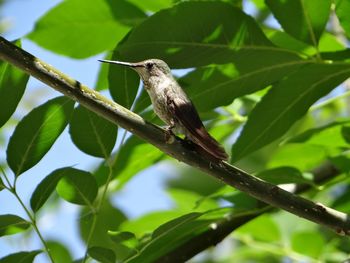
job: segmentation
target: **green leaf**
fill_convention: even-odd
[[[125,231],[108,231],[108,233],[112,241],[118,244],[122,244],[130,248],[136,248],[137,244],[138,246],[138,241],[135,236],[134,233]]]
[[[268,168],[274,168],[284,166],[294,167],[301,171],[304,171],[312,169],[324,161],[327,156],[327,153],[324,147],[319,146],[315,145],[305,144],[287,144],[282,147],[278,148],[278,149],[273,155],[268,164]]]
[[[130,0],[128,1],[141,9],[145,11],[150,11],[155,12],[160,10],[161,9],[166,8],[172,5],[173,0],[160,0],[144,1],[134,0]]]
[[[39,183],[33,193],[30,200],[30,204],[33,211],[36,212],[43,206],[55,189],[60,179],[66,175],[72,172],[72,168],[68,167],[64,167],[66,168],[61,168],[56,170],[52,172]]]
[[[75,58],[85,58],[102,52],[108,50],[112,50],[117,42],[120,41],[129,30],[131,26],[139,23],[146,17],[144,13],[133,5],[126,1],[121,0],[117,1],[107,0],[70,0],[68,1],[63,1],[47,13],[36,23],[35,28],[27,37],[43,47],[52,51]]]
[[[266,2],[273,14],[281,25],[284,30],[295,38],[310,44],[316,47],[320,37],[324,30],[328,20],[331,8],[332,0],[325,0],[321,1],[317,0],[279,0],[266,0]]]
[[[29,222],[18,216],[10,214],[5,214],[7,215],[0,215],[0,236],[9,235],[15,234],[23,231],[29,228],[31,225]]]
[[[344,30],[346,35],[349,40],[350,37],[350,19],[349,15],[350,11],[350,2],[347,0],[336,0],[336,7],[335,11],[341,25]]]
[[[4,257],[0,259],[0,263],[31,263],[33,262],[35,257],[43,251],[39,250],[35,250],[33,251],[24,251],[11,254]]]
[[[47,241],[46,242],[51,255],[55,262],[73,262],[73,260],[71,254],[67,248],[62,244],[59,242],[51,240]]]
[[[113,250],[102,247],[99,247],[95,246],[93,247],[89,247],[88,252],[89,256],[101,263],[114,263],[116,260],[116,256],[113,251]]]
[[[256,176],[264,180],[274,184],[280,184],[299,183],[308,183],[308,184],[312,183],[312,181],[304,177],[302,173],[297,169],[293,167],[276,167],[278,168],[268,169],[263,171],[257,174]]]
[[[7,150],[7,161],[15,176],[18,176],[38,163],[49,150],[68,123],[70,117],[73,110],[74,102],[64,97],[57,97],[34,109],[20,121],[10,139]]]
[[[306,113],[310,106],[319,99],[327,94],[345,80],[350,75],[350,66],[343,64],[310,64],[293,73],[287,78],[281,81],[270,89],[270,91],[264,96],[251,113],[237,141],[232,148],[232,159],[235,161],[257,150],[279,138],[297,121]]]
[[[309,232],[304,231],[306,232],[297,232],[293,234],[291,241],[291,243],[293,250],[303,255],[307,255],[313,258],[317,258],[321,255],[325,245],[326,245],[325,241],[321,233],[317,231]]]
[[[349,173],[350,171],[350,153],[347,151],[343,152],[340,155],[330,158],[331,161],[336,167],[338,169],[342,172],[345,173]],[[350,203],[349,206],[350,208]]]
[[[73,168],[65,168],[64,175],[57,184],[56,189],[59,195],[64,199],[69,202],[80,205],[87,205],[91,206],[92,203],[95,199],[97,195],[98,189],[96,180],[93,175],[86,171],[80,170]]]
[[[109,65],[108,77],[109,89],[110,93],[112,97],[116,102],[129,109],[130,109],[133,104],[139,87],[140,79],[139,75],[134,70],[129,67],[114,65]],[[114,52],[112,60],[120,60],[118,52]]]
[[[276,242],[280,241],[281,237],[280,229],[279,228],[277,223],[268,215],[263,215],[253,220],[252,220],[245,224],[236,231],[235,230],[236,234],[241,235],[247,235],[251,238],[253,238],[260,241],[270,242]]]
[[[338,121],[316,128],[310,129],[294,137],[287,140],[286,143],[306,143],[316,145],[332,147],[348,147],[349,145],[344,136],[348,133],[344,132],[346,129],[344,124],[349,123],[349,121]]]
[[[123,257],[123,253],[129,253],[129,249],[125,249],[124,247],[116,245],[116,243],[112,241],[108,233],[110,231],[117,231],[119,228],[121,223],[126,220],[125,216],[120,210],[113,206],[107,201],[102,204],[102,205],[97,216],[91,213],[91,208],[85,207],[81,210],[79,218],[79,224],[81,239],[87,242],[88,237],[90,237],[89,246],[95,246],[107,248],[112,249],[116,254],[119,259]],[[92,227],[93,223],[95,226],[93,233],[92,231]]]
[[[159,161],[164,155],[161,151],[156,148],[148,143],[145,143],[139,139],[132,135],[127,141],[120,150],[116,164],[114,169],[114,173],[118,180],[118,186],[119,190],[130,178],[145,169],[149,167]]]
[[[93,112],[79,105],[74,111],[70,123],[70,128],[69,130],[72,140],[77,147],[82,151],[93,156],[105,158],[105,159],[109,157],[111,152],[112,151],[116,141],[118,129],[116,125],[115,125]]]
[[[29,76],[10,64],[0,60],[0,98],[2,98],[1,104],[0,119],[0,128],[4,125],[14,112],[19,102],[23,95]],[[15,42],[16,46],[21,46],[20,40]]]
[[[5,187],[5,186],[0,176],[0,191],[4,189]]]
[[[296,56],[289,51],[283,50],[279,48],[275,48],[272,44],[265,36],[254,20],[239,9],[234,7],[230,4],[217,1],[189,1],[180,3],[171,8],[159,11],[139,25],[135,27],[127,37],[117,48],[121,56],[131,61],[137,61],[153,57],[163,59],[172,67],[179,68],[194,67],[217,63],[231,63],[236,60],[245,60],[250,61],[253,59],[258,63],[264,59],[255,60],[256,57],[264,56],[266,52],[270,54],[275,53],[274,59],[279,54],[282,60],[289,59],[295,60]],[[202,19],[205,17],[210,17],[210,19]]]
[[[205,213],[207,214],[196,213],[192,213],[181,216],[171,221],[167,222],[155,230],[152,236],[152,240],[141,249],[138,254],[128,259],[128,263],[147,262],[161,262],[162,256],[185,243],[193,238],[197,237],[202,233],[212,228],[216,223],[227,215],[229,210],[225,209],[221,209],[216,211]]]

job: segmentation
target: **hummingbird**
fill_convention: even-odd
[[[143,61],[134,63],[109,60],[98,60],[101,62],[120,65],[129,67],[136,71],[142,80],[144,87],[149,95],[153,106],[153,110],[162,121],[167,124],[166,130],[170,135],[181,134],[185,134],[185,139],[190,141],[201,148],[200,152],[204,152],[208,156],[216,161],[226,161],[229,157],[223,148],[207,131],[204,126],[194,105],[180,86],[173,76],[169,67],[163,60],[157,59],[148,59]]]

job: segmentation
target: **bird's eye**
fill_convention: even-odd
[[[153,65],[153,64],[149,62],[149,63],[146,64],[147,69],[150,69],[148,70],[152,69]]]

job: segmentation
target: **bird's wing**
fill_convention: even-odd
[[[178,122],[188,131],[190,139],[196,144],[203,148],[204,150],[217,159],[222,160],[227,160],[228,156],[221,145],[207,132],[193,104],[191,101],[184,100],[180,98],[176,98],[167,101],[170,109]]]

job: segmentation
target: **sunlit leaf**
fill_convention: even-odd
[[[233,146],[232,151],[232,159],[235,161],[257,150],[279,138],[297,121],[305,114],[311,105],[324,96],[350,76],[350,66],[343,64],[312,64],[304,67],[289,76],[289,77],[272,87],[268,93],[264,96],[251,113],[237,141]]]
[[[308,232],[298,232],[294,233],[291,239],[291,243],[293,250],[304,255],[307,255],[313,258],[319,258],[319,257],[324,249],[325,241],[321,233],[317,231],[310,231]]]
[[[2,98],[1,102],[0,121],[0,128],[4,125],[11,116],[15,110],[24,92],[29,76],[15,67],[3,61],[0,61],[0,98]],[[20,40],[16,42],[16,46],[21,46]]]
[[[73,108],[74,102],[67,98],[63,97],[57,97],[34,109],[20,121],[10,139],[7,150],[7,161],[14,174],[17,176],[37,164],[49,150],[66,126],[70,118]]]
[[[286,32],[296,38],[312,45],[316,46],[321,35],[324,30],[329,17],[332,0],[326,0],[321,1],[317,0],[305,0],[301,1],[289,0],[267,0],[266,2],[273,14]],[[294,15],[285,15],[289,13]]]
[[[70,123],[70,128],[69,130],[72,140],[77,147],[84,152],[93,156],[105,158],[108,158],[115,144],[117,136],[118,127],[95,113],[79,105],[74,111]]]
[[[97,185],[96,180],[91,173],[73,168],[65,168],[64,175],[57,184],[56,189],[58,193],[61,197],[67,201],[75,204],[84,205],[91,205],[96,198],[98,189]]]
[[[268,169],[258,173],[256,176],[264,180],[274,184],[280,184],[299,183],[311,183],[313,182],[309,179],[305,178],[301,172],[297,169],[293,167],[276,167],[278,168]]]
[[[65,246],[61,243],[57,241],[49,240],[50,241],[46,241],[48,247],[50,251],[50,253],[55,262],[71,262],[73,261],[72,256],[67,247]]]
[[[163,153],[152,145],[143,142],[139,139],[133,136],[134,137],[129,138],[127,142],[123,145],[119,152],[114,171],[114,173],[118,180],[118,188],[122,187],[128,180],[141,171],[149,167],[154,164],[158,161],[163,157]]]
[[[23,231],[29,228],[31,225],[29,222],[18,216],[10,214],[5,214],[7,215],[0,215],[0,236],[9,235],[15,234]]]
[[[108,50],[112,50],[117,42],[120,41],[133,25],[137,24],[145,18],[145,14],[138,8],[126,1],[122,0],[117,1],[101,0],[71,0],[69,1],[63,1],[43,16],[36,24],[34,29],[27,37],[43,47],[52,51],[72,57],[77,58],[85,58],[102,52]]]

